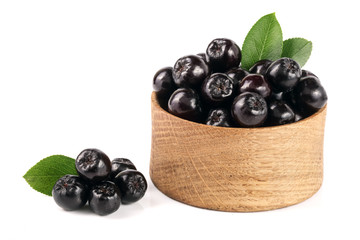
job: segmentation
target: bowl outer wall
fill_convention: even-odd
[[[154,92],[151,97],[152,127],[152,138],[150,168],[150,176],[155,186],[167,196],[181,202],[198,207],[216,210],[238,212],[260,211],[280,208],[292,205],[306,200],[318,191],[321,186],[323,178],[323,144],[326,113],[326,106],[311,116],[295,123],[272,127],[248,128],[230,128],[209,126],[182,119],[170,114],[160,107]]]

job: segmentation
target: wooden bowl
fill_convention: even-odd
[[[155,186],[168,197],[190,205],[202,208],[225,211],[242,212],[260,211],[280,208],[299,203],[307,199],[317,192],[321,186],[323,177],[323,142],[326,113],[326,106],[312,116],[295,123],[280,126],[256,128],[230,128],[209,126],[185,120],[170,114],[160,107],[154,92],[151,97],[152,115],[152,139],[150,169],[150,176]]]

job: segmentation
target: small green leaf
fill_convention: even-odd
[[[27,173],[23,176],[24,178],[32,188],[46,195],[51,196],[52,194],[52,189],[57,180],[63,176],[67,174],[77,175],[75,164],[75,160],[71,158],[61,155],[55,155],[45,158],[40,161],[27,171]]]
[[[283,40],[282,37],[282,31],[280,25],[275,16],[275,12],[264,16],[257,21],[250,30],[247,35],[242,46],[242,61],[241,65],[243,69],[247,70],[255,63],[260,60],[264,59],[275,60],[281,58]]]
[[[301,66],[301,67],[305,65],[311,54],[312,48],[312,42],[307,40],[303,38],[290,38],[292,39],[288,39],[283,42],[283,46],[282,57],[288,57],[293,59],[298,62]]]

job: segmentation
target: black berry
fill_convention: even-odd
[[[214,74],[213,74],[205,80],[202,86],[201,91],[201,95],[204,100],[212,106],[218,106],[231,100],[232,100],[234,91],[232,90],[234,89],[233,80],[225,74],[221,73],[216,73]]]
[[[221,126],[228,127],[233,126],[248,127],[271,126],[285,124],[300,120],[309,116],[324,106],[327,101],[327,95],[317,76],[311,72],[304,69],[293,59],[285,57],[276,60],[262,59],[258,61],[247,71],[241,68],[242,53],[240,47],[232,40],[225,38],[216,38],[210,42],[206,49],[205,53],[199,53],[195,55],[188,55],[178,59],[173,68],[169,67],[161,69],[155,74],[153,84],[158,102],[162,108],[174,115],[187,120],[214,126]],[[171,87],[164,87],[159,83],[173,83]],[[117,174],[113,173],[112,177]]]
[[[272,63],[272,61],[267,59],[262,59],[264,60],[260,60],[253,65],[249,70],[250,73],[257,74],[265,75],[268,68]]]
[[[85,205],[88,199],[88,188],[86,184],[80,177],[72,175],[65,175],[58,180],[55,184],[52,190],[52,194],[53,198],[57,204],[61,207],[66,210],[75,210],[80,208]]]
[[[213,72],[225,72],[230,69],[239,66],[241,59],[241,51],[238,45],[233,41],[229,39],[223,38],[219,38],[213,40],[208,46],[206,52],[206,59],[210,66]]]
[[[107,215],[112,213],[119,209],[121,202],[121,194],[118,188],[114,183],[107,181],[105,182],[101,182],[93,186],[90,191],[89,204],[90,207],[92,211],[99,215]]]
[[[131,162],[131,160],[124,158],[116,158],[112,160],[111,165],[111,171],[110,178],[112,179],[119,173],[123,171],[128,169],[132,169],[136,170],[136,169],[135,165]]]
[[[209,70],[208,66],[205,62],[200,56],[196,55],[188,55],[177,60],[174,66],[173,71],[173,77],[175,84],[179,87],[193,87],[195,88],[201,85],[203,81],[209,74]]]
[[[202,60],[204,60],[206,63],[206,54],[204,53],[199,53],[195,55],[199,56]]]
[[[92,182],[96,182],[104,180],[108,177],[111,171],[111,162],[109,158],[106,154],[101,151],[97,149],[85,149],[80,153],[76,159],[75,164],[76,169],[80,177],[88,181]]]
[[[166,67],[161,69],[154,75],[153,82],[153,89],[157,94],[158,97],[163,98],[168,98],[176,88],[172,75],[173,68],[171,67]]]
[[[303,78],[302,78],[296,86],[293,91],[296,107],[307,114],[311,114],[322,108],[326,104],[327,100],[327,95],[325,90],[321,84],[318,78],[313,76],[308,76]]]
[[[216,109],[210,110],[210,111],[207,118],[206,123],[208,125],[214,126],[229,127],[231,126],[231,118],[229,113],[226,109],[218,108],[220,109]]]
[[[234,101],[231,109],[231,113],[234,120],[239,126],[246,127],[254,127],[261,126],[265,122],[267,115],[267,104],[264,98],[260,95],[256,93],[252,92],[245,92],[236,97]]]
[[[267,98],[271,95],[271,89],[268,83],[264,77],[262,76],[264,75],[256,74],[250,74],[246,76],[245,76],[239,84],[239,91],[240,93],[249,92],[255,92],[261,95],[262,97]]]
[[[300,79],[301,75],[301,67],[297,62],[292,59],[288,58],[280,58],[272,63],[268,68],[265,76],[266,78],[272,86],[273,90],[277,92],[282,91],[289,91],[297,84]]]
[[[201,121],[202,117],[202,110],[200,100],[198,94],[193,90],[189,88],[179,88],[172,94],[168,102],[168,109],[170,113],[179,117],[182,118],[192,121],[197,121],[195,122]]]
[[[119,173],[115,178],[114,181],[115,183],[119,188],[121,192],[122,196],[122,203],[127,204],[135,202],[141,199],[144,195],[147,189],[147,182],[145,178],[142,173],[136,170],[129,169]]]
[[[302,69],[301,78],[309,76],[313,76],[317,78],[318,78],[315,74],[310,71]]]
[[[294,110],[295,118],[294,117],[294,122],[300,121],[301,120],[307,117],[308,116],[304,115],[304,113]]]
[[[287,97],[285,96],[289,93],[280,92],[276,92],[272,91],[270,98],[271,100],[275,100],[282,101]]]
[[[239,94],[238,90],[238,86],[242,79],[250,73],[240,67],[236,67],[238,68],[233,68],[226,72],[227,75],[233,80],[234,88],[234,94]]]
[[[267,124],[271,126],[280,125],[291,123],[295,121],[295,114],[291,107],[289,105],[282,101],[271,101],[269,104],[267,123]]]

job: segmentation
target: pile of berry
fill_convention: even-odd
[[[75,166],[79,176],[71,175],[66,175],[60,178],[53,187],[52,195],[56,203],[65,210],[75,210],[81,208],[88,202],[93,212],[100,215],[106,215],[114,212],[119,209],[121,203],[125,204],[129,204],[137,201],[143,197],[147,189],[147,183],[145,178],[141,172],[137,171],[135,166],[130,160],[123,158],[117,158],[111,161],[107,155],[98,149],[84,149],[78,156],[75,162]]]
[[[289,58],[283,58],[273,61],[264,59],[257,62],[247,71],[241,68],[241,50],[235,42],[229,39],[222,38],[213,40],[208,46],[205,53],[185,56],[177,60],[174,66],[160,69],[155,75],[153,81],[153,88],[157,95],[158,100],[161,106],[172,114],[188,120],[215,126],[232,127],[252,127],[281,125],[298,121],[311,115],[323,107],[327,101],[327,95],[319,80],[319,78],[309,71],[303,70],[297,62]]]

